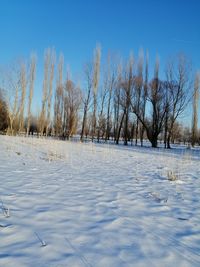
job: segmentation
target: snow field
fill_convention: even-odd
[[[119,267],[117,266],[200,266],[200,170],[198,157],[193,157],[190,151],[184,150],[180,153],[166,152],[162,150],[118,147],[110,145],[85,144],[43,139],[0,136],[0,178],[1,182],[0,195],[0,266],[19,267],[31,266],[52,267],[75,266]],[[177,181],[169,181],[168,177],[169,170],[176,174]]]

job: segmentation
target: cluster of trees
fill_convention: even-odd
[[[152,147],[157,147],[160,140],[164,141],[165,147],[170,149],[170,144],[176,140],[186,142],[190,142],[193,146],[199,142],[198,119],[198,106],[200,77],[198,73],[193,81],[191,73],[191,67],[185,56],[181,55],[169,61],[165,69],[164,78],[160,78],[159,60],[155,59],[154,76],[150,78],[149,57],[141,51],[136,59],[132,55],[124,62],[108,57],[106,64],[101,65],[101,50],[99,45],[94,50],[94,62],[84,65],[84,81],[81,87],[71,80],[69,70],[63,79],[64,58],[61,53],[56,66],[56,55],[54,49],[46,49],[44,59],[44,74],[42,92],[41,110],[36,117],[31,113],[36,73],[36,56],[32,54],[28,67],[23,61],[1,74],[3,78],[0,97],[0,130],[6,129],[8,134],[24,133],[28,134],[36,132],[40,135],[51,135],[64,138],[68,138],[79,133],[81,142],[89,137],[98,141],[102,139],[106,141],[112,139],[117,144],[122,140],[126,146],[129,142],[143,145],[145,138],[151,142]],[[192,130],[184,128],[178,123],[178,119],[185,110],[188,104],[193,107]]]

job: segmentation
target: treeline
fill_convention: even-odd
[[[44,57],[44,69],[41,108],[37,115],[32,113],[32,101],[35,87],[36,71],[36,55],[31,55],[28,65],[22,62],[0,73],[2,80],[0,91],[0,130],[12,135],[19,133],[45,135],[50,135],[67,139],[78,133],[82,142],[87,138],[98,141],[103,140],[107,141],[111,139],[117,144],[122,140],[126,146],[129,142],[136,145],[144,145],[144,140],[148,139],[153,147],[157,147],[159,141],[163,141],[166,148],[170,148],[170,144],[176,141],[183,142],[190,142],[193,146],[200,143],[200,136],[197,123],[198,119],[198,107],[200,75],[196,74],[195,78],[192,77],[191,66],[184,55],[180,55],[168,61],[166,65],[164,78],[160,79],[160,65],[157,57],[154,67],[154,74],[150,77],[148,53],[144,54],[142,49],[136,59],[131,54],[127,61],[117,60],[108,55],[106,64],[101,64],[101,50],[99,45],[94,49],[94,57],[92,62],[84,65],[82,86],[71,80],[69,70],[64,78],[64,58],[61,54],[56,65],[56,55],[54,49],[46,49]],[[192,128],[185,128],[179,124],[178,119],[185,112],[187,105],[193,111]]]

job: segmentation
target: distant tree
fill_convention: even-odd
[[[157,147],[157,143],[158,137],[161,132],[163,125],[166,112],[166,104],[164,100],[164,93],[163,86],[164,86],[163,82],[159,80],[159,62],[157,59],[155,67],[155,74],[154,78],[150,84],[150,90],[151,90],[149,98],[150,102],[152,106],[152,117],[151,121],[147,121],[147,125],[146,130],[148,138],[150,141],[152,145],[152,147]],[[147,127],[149,123],[150,127]]]
[[[63,124],[64,122],[63,129],[63,135],[68,138],[73,136],[76,132],[77,131],[78,119],[78,112],[80,107],[81,101],[81,90],[77,87],[75,85],[70,79],[67,79],[67,80],[64,87],[64,96],[63,94],[64,100],[64,117]]]
[[[95,50],[94,53],[94,58],[93,75],[93,84],[92,82],[93,88],[93,110],[92,127],[92,142],[94,138],[96,133],[96,125],[97,101],[97,93],[99,82],[100,70],[100,66],[101,50],[99,45],[98,45]]]
[[[44,76],[43,81],[42,100],[42,106],[39,118],[39,121],[40,135],[47,135],[48,133],[48,128],[50,127],[51,121],[50,123],[51,107],[52,96],[53,84],[54,75],[55,57],[55,53],[54,49],[49,48],[45,50],[44,59]]]
[[[115,87],[114,88],[113,97],[114,121],[113,123],[114,127],[114,141],[115,141],[117,145],[119,141],[119,137],[120,131],[119,132],[120,119],[120,98],[121,90],[122,72],[122,66],[123,65],[119,64],[117,70],[117,74]]]
[[[122,83],[123,94],[122,97],[122,102],[121,102],[124,108],[124,145],[128,145],[129,127],[129,117],[131,109],[131,104],[133,93],[133,84],[134,80],[133,71],[133,65],[134,61],[133,60],[133,56],[131,55],[128,63],[127,70],[125,74],[125,79]]]
[[[180,123],[176,121],[173,128],[171,140],[172,144],[174,144],[176,142],[180,143],[182,141],[183,133],[183,127]]]
[[[46,131],[46,135],[48,135],[49,127],[50,129],[51,119],[51,113],[52,97],[53,86],[54,74],[55,65],[56,55],[54,49],[52,49],[51,52],[50,60],[49,73],[48,91],[47,98],[47,120]]]
[[[50,58],[51,54],[49,47],[46,51],[45,49],[44,60],[44,76],[43,81],[42,98],[42,105],[39,122],[40,134],[41,135],[43,135],[45,131],[46,123],[47,117],[46,119],[47,113],[47,108],[48,90],[48,82],[49,74]]]
[[[133,111],[136,115],[139,120],[143,125],[146,131],[147,135],[148,138],[151,143],[152,147],[157,147],[158,143],[158,137],[162,130],[164,122],[164,120],[166,112],[166,105],[164,88],[165,84],[160,80],[159,79],[159,63],[158,58],[156,61],[153,80],[150,82],[149,87],[148,100],[150,104],[151,110],[150,116],[148,117],[143,118],[142,113],[141,111],[138,111],[136,106],[132,104]]]
[[[105,105],[106,98],[108,91],[108,81],[106,76],[103,86],[101,88],[101,95],[99,101],[99,106],[100,104],[98,116],[97,134],[97,140],[99,143],[100,139],[100,135],[102,138],[105,133],[106,126],[105,125],[106,122],[104,109]]]
[[[183,134],[183,143],[186,144],[187,143],[188,145],[191,141],[191,131],[190,127],[184,127]]]
[[[112,101],[113,91],[116,84],[117,79],[116,70],[116,66],[112,63],[111,65],[110,58],[109,56],[108,61],[107,78],[108,95],[107,108],[106,125],[106,133],[105,140],[109,140],[110,136],[111,128],[111,115]]]
[[[172,60],[172,61],[168,63],[167,72],[166,70],[168,96],[167,107],[167,113],[166,113],[168,117],[167,121],[167,148],[170,148],[170,143],[174,125],[176,121],[184,111],[191,98],[191,92],[190,71],[190,65],[188,61],[184,55],[179,55],[177,61]]]
[[[34,89],[35,76],[36,68],[36,55],[34,54],[31,55],[30,66],[29,83],[29,89],[28,104],[28,108],[27,125],[27,136],[29,133],[31,117],[31,108],[33,95]]]
[[[120,115],[118,114],[119,119],[118,124],[118,130],[117,134],[116,143],[118,144],[122,127],[123,127],[123,129],[124,145],[128,145],[129,133],[129,120],[131,108],[132,99],[133,95],[133,84],[134,80],[133,69],[133,63],[134,63],[132,54],[130,57],[127,64],[124,69],[121,76],[119,76],[118,85],[120,89],[119,94],[119,101],[121,108],[122,111]]]
[[[20,103],[19,114],[19,132],[22,132],[24,129],[24,113],[25,105],[26,95],[27,79],[27,74],[26,65],[23,61],[21,64],[20,75],[20,79],[21,95]]]
[[[191,144],[194,148],[195,143],[197,143],[198,139],[198,128],[197,124],[198,120],[198,106],[199,94],[200,78],[200,73],[197,73],[195,79],[194,85],[193,102],[193,110],[192,127],[192,140]]]
[[[144,79],[142,95],[141,112],[142,120],[144,121],[146,113],[146,107],[148,92],[148,78],[149,70],[148,72],[149,56],[147,51],[146,54],[146,58],[145,71],[145,75]],[[143,124],[141,122],[141,129],[140,133],[141,146],[143,146],[144,133],[145,129]]]
[[[137,109],[137,113],[139,113],[139,109],[140,110],[145,107],[143,106],[142,107],[142,97],[143,79],[143,63],[144,57],[142,49],[140,52],[138,61],[137,66],[137,75],[135,78],[135,83],[134,81],[135,87],[135,108]],[[137,116],[136,118],[136,124],[135,131],[136,129],[135,141],[135,145],[137,145],[138,140],[139,126],[140,122]],[[144,103],[144,94],[143,96],[143,105],[144,105],[145,101]],[[144,111],[143,112],[144,114]]]
[[[1,89],[0,92],[0,131],[5,131],[8,127],[8,109],[7,104],[5,100]]]
[[[5,93],[5,100],[7,105],[8,111],[8,125],[7,134],[9,134],[14,135],[19,129],[19,122],[20,102],[20,96],[21,92],[20,81],[20,66],[19,62],[14,62],[14,63],[6,68],[4,68],[1,74],[2,78],[3,78],[1,87],[4,89]]]
[[[61,54],[59,58],[58,68],[57,79],[56,90],[55,94],[54,107],[54,123],[55,135],[57,136],[61,136],[63,133],[62,129],[63,123],[63,106],[64,102],[63,97],[63,72],[64,60],[64,56]]]
[[[85,64],[84,71],[86,79],[86,84],[84,92],[82,94],[83,111],[83,115],[81,129],[81,135],[80,140],[83,141],[84,134],[85,135],[88,135],[88,129],[86,132],[87,123],[87,119],[88,111],[90,107],[91,96],[92,86],[92,66],[91,64],[87,64],[86,66]],[[87,134],[86,133],[87,131]]]

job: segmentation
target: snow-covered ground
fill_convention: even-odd
[[[179,152],[131,147],[127,148],[110,145],[94,145],[90,143],[84,144],[32,138],[0,136],[0,267],[64,267],[85,266],[108,267],[139,266],[200,266],[200,156],[192,150],[180,150]],[[176,175],[177,181],[169,181],[169,171]]]

